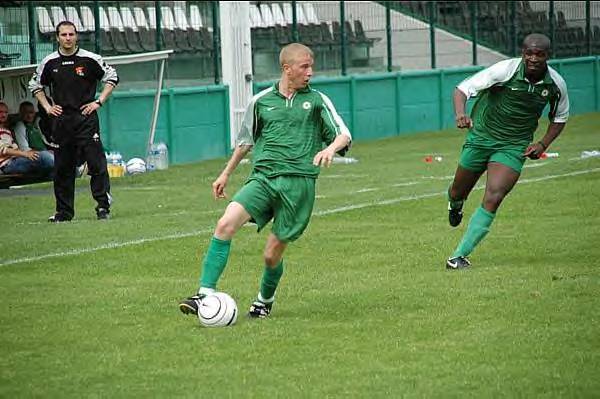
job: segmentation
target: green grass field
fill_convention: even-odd
[[[113,179],[113,220],[96,222],[87,180],[78,181],[75,221],[54,226],[45,221],[55,206],[49,183],[0,192],[1,243],[0,264],[0,398],[32,397],[57,398],[106,397],[387,397],[600,397],[600,158],[578,159],[582,150],[600,150],[600,113],[572,117],[565,131],[549,151],[560,152],[559,158],[528,162],[520,182],[501,207],[490,234],[471,257],[474,266],[467,271],[447,272],[443,263],[452,252],[484,191],[476,189],[467,203],[465,222],[457,229],[448,227],[445,192],[455,169],[464,133],[453,130],[356,143],[349,155],[359,159],[359,164],[335,165],[321,173],[315,212],[307,233],[286,252],[286,269],[271,319],[255,321],[240,317],[233,328],[202,329],[195,318],[181,315],[176,303],[196,290],[200,263],[214,225],[227,204],[211,198],[210,185],[224,165],[225,159],[170,168],[166,171]],[[221,280],[220,289],[231,294],[244,314],[257,291],[262,268],[262,250],[267,234],[244,227],[234,239],[229,265]],[[242,164],[228,187],[230,196],[241,186],[250,169]],[[442,162],[426,163],[422,159],[431,153],[443,156]]]

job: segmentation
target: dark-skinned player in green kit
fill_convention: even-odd
[[[469,129],[453,181],[448,191],[449,224],[454,227],[459,225],[463,215],[462,210],[464,202],[482,174],[487,171],[486,187],[481,206],[476,209],[457,248],[446,262],[446,268],[451,270],[462,269],[471,265],[468,257],[489,231],[499,206],[517,182],[526,158],[538,159],[563,130],[569,115],[569,103],[566,84],[561,76],[546,64],[550,54],[550,41],[545,35],[534,33],[525,37],[522,47],[522,57],[501,61],[479,72],[460,83],[454,91],[454,107],[457,127]],[[533,136],[543,111],[549,104],[549,125],[545,134],[539,141],[533,143]],[[465,114],[465,105],[468,98],[477,97],[470,116]]]

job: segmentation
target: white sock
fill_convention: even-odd
[[[268,299],[263,298],[260,292],[259,292],[257,297],[260,302],[267,304],[273,303],[274,301],[274,296]]]
[[[208,295],[213,293],[217,290],[210,288],[204,287],[200,287],[199,291],[198,292],[199,295]]]

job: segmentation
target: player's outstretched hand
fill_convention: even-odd
[[[316,154],[313,160],[313,165],[318,166],[324,166],[329,167],[331,164],[335,154],[334,150],[328,147],[321,151]]]
[[[528,146],[523,154],[524,157],[527,157],[533,160],[536,160],[540,158],[543,153],[545,149],[544,149],[543,145],[538,142],[539,143],[533,143]]]
[[[212,184],[212,189],[214,198],[217,199],[222,199],[227,197],[226,193],[225,192],[225,188],[227,184],[228,178],[228,176],[226,175],[221,174]]]
[[[470,128],[473,126],[473,122],[469,116],[464,114],[461,114],[456,116],[456,126],[459,128]]]

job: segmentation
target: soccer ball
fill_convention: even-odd
[[[146,164],[144,160],[140,158],[131,158],[126,164],[126,170],[128,174],[132,175],[146,172]]]
[[[235,300],[227,294],[223,292],[216,292],[207,295],[203,298],[198,309],[198,315],[201,325],[208,327],[221,327],[233,325],[237,321],[238,310]]]

